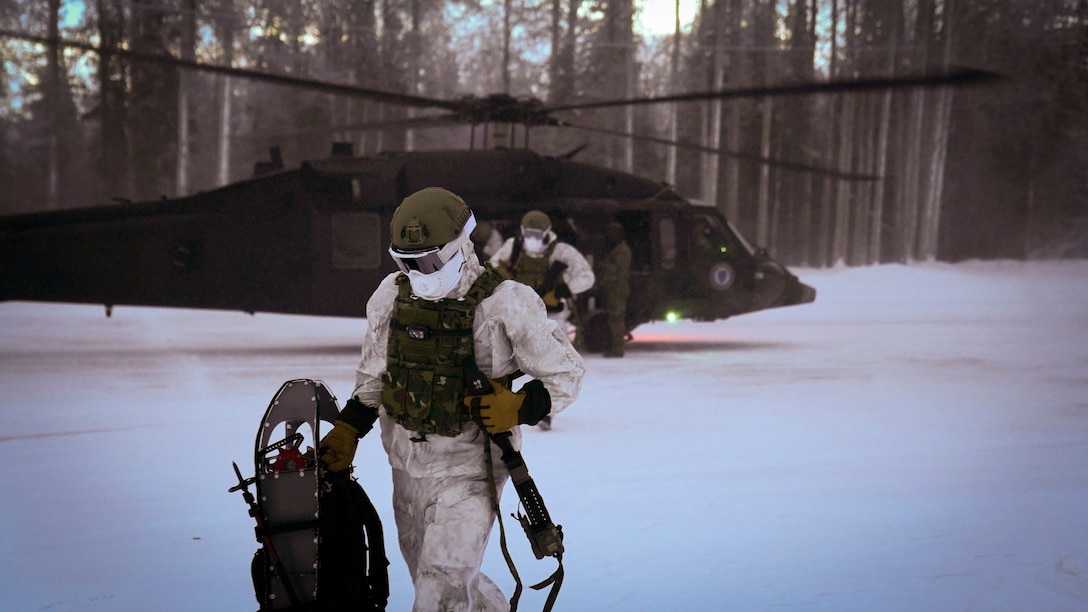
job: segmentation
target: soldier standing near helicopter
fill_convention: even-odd
[[[508,273],[510,277],[532,287],[545,303],[550,317],[558,323],[561,330],[572,333],[569,321],[573,307],[573,300],[581,293],[593,287],[595,278],[592,268],[583,255],[574,246],[558,240],[548,215],[537,209],[524,214],[521,222],[520,235],[507,239],[502,246],[491,258],[490,263]]]
[[[539,297],[525,285],[507,280],[496,270],[480,265],[469,237],[476,221],[463,199],[444,189],[430,187],[408,196],[395,211],[391,225],[390,253],[402,271],[386,276],[366,305],[367,325],[354,390],[333,428],[320,443],[322,459],[332,471],[348,469],[360,438],[380,419],[382,441],[392,468],[394,510],[400,547],[415,588],[414,611],[462,610],[483,611],[509,610],[509,605],[498,586],[480,571],[501,490],[509,474],[499,461],[491,468],[484,455],[491,436],[511,432],[514,448],[520,447],[520,424],[532,425],[568,406],[579,393],[584,372],[584,361],[547,315]],[[490,378],[490,393],[474,394],[464,387],[469,363]],[[518,370],[534,378],[515,392],[508,386]],[[491,454],[498,457],[499,449],[491,444]],[[494,498],[488,475],[494,478]]]
[[[556,322],[560,330],[568,335],[581,333],[570,321],[577,296],[595,285],[595,276],[591,266],[582,254],[574,246],[558,240],[547,213],[534,209],[523,216],[520,228],[520,235],[507,239],[489,262],[512,278],[533,288],[545,304],[549,318]],[[548,414],[538,423],[541,429],[550,430],[552,417]]]
[[[623,357],[626,334],[626,309],[630,291],[630,280],[632,253],[626,241],[624,226],[618,222],[610,222],[606,230],[606,239],[609,253],[601,264],[600,285],[599,295],[603,297],[608,319],[609,333],[609,343],[604,353],[604,357]]]

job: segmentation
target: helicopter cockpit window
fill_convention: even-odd
[[[661,259],[660,264],[662,269],[669,270],[674,268],[676,263],[677,249],[677,236],[675,223],[673,218],[667,217],[662,217],[658,225],[661,251]]]
[[[712,216],[699,216],[693,219],[691,242],[694,246],[696,251],[704,255],[719,256],[724,255],[728,257],[736,256],[745,251],[750,253],[750,249],[733,229]]]
[[[338,213],[331,216],[332,265],[336,269],[377,269],[381,264],[383,255],[380,232],[381,222],[379,215],[371,213]]]

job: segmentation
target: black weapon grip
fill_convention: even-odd
[[[540,294],[542,295],[554,289],[558,284],[560,278],[568,266],[564,261],[555,260],[550,266],[541,284]]]

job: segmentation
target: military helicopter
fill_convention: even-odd
[[[714,208],[686,200],[665,183],[573,160],[573,155],[545,156],[524,148],[397,152],[355,157],[349,146],[339,145],[328,158],[303,162],[299,168],[286,169],[278,162],[259,164],[255,177],[188,197],[0,217],[0,300],[15,300],[104,304],[109,315],[115,305],[178,307],[339,316],[365,316],[365,302],[383,277],[397,269],[386,253],[392,212],[403,198],[421,188],[439,185],[464,197],[479,219],[488,221],[505,236],[513,236],[524,213],[535,208],[547,212],[559,237],[580,249],[591,262],[605,257],[605,229],[610,221],[621,222],[634,255],[626,324],[629,332],[646,322],[679,318],[709,321],[765,309],[813,302],[816,292],[760,248],[754,247]],[[519,100],[503,95],[447,101],[332,84],[127,52],[133,59],[159,62],[410,105],[445,109],[449,114],[404,120],[417,126],[452,123],[566,126],[584,129],[556,118],[555,112],[569,109],[760,95],[943,85],[977,78],[978,73],[967,71],[909,79],[857,80],[548,107],[535,100]],[[607,320],[592,289],[581,296],[578,307],[586,351],[600,352],[607,343]],[[27,40],[58,44],[48,39],[19,36]],[[638,140],[661,140],[622,133]]]

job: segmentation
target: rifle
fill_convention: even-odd
[[[562,526],[554,524],[536,485],[529,473],[522,454],[513,448],[511,431],[506,431],[495,434],[486,434],[487,442],[486,449],[490,473],[490,442],[494,443],[502,452],[501,459],[506,466],[525,513],[510,514],[521,524],[531,545],[534,554],[538,560],[550,555],[557,559],[558,568],[550,577],[530,588],[538,590],[553,584],[544,607],[545,612],[551,610],[557,597],[564,575],[562,560],[564,550]],[[464,360],[466,395],[484,395],[492,391],[492,383],[475,363],[474,357],[470,356]],[[495,509],[499,519],[501,539],[504,555],[517,583],[515,593],[511,600],[511,612],[516,611],[517,601],[521,591],[521,581],[506,548],[501,514],[495,500]],[[518,371],[503,380],[508,384],[522,374]],[[489,479],[494,487],[494,478],[489,472]],[[493,491],[494,499],[497,500],[497,492]]]
[[[557,261],[552,262],[541,284],[540,294],[543,295],[550,291],[554,290],[561,281],[561,276],[568,266],[565,262]]]

